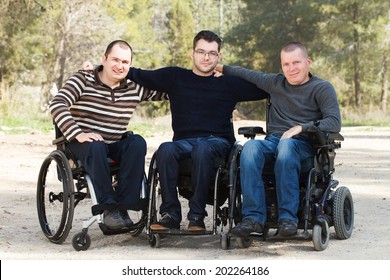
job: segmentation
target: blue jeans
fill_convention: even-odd
[[[280,137],[271,136],[267,136],[265,140],[250,140],[244,144],[240,157],[240,168],[241,188],[243,196],[243,203],[242,212],[244,218],[250,218],[264,225],[267,219],[265,190],[262,176],[264,168],[270,168],[269,164],[274,164],[274,172],[276,183],[276,188],[278,208],[279,215],[278,219],[288,219],[296,223],[298,222],[297,214],[299,203],[299,178],[302,167],[301,163],[306,159],[313,157],[315,151],[309,141],[298,138],[292,138],[280,140]]]
[[[82,163],[86,172],[91,178],[99,205],[100,204],[120,205],[133,210],[138,210],[140,197],[140,192],[144,175],[144,170],[146,151],[146,141],[139,135],[130,135],[125,138],[117,142],[111,144],[107,144],[102,141],[85,142],[81,143],[74,141],[70,142],[68,146],[75,155]],[[112,177],[110,173],[109,166],[107,158],[117,161],[119,165],[119,171],[117,175],[118,185],[115,190],[112,187]]]
[[[162,143],[157,151],[156,159],[162,193],[162,203],[160,207],[160,214],[167,213],[176,221],[179,222],[182,220],[181,205],[178,198],[177,187],[179,175],[179,161],[186,158],[192,158],[193,165],[192,168],[192,190],[193,194],[189,201],[189,211],[187,218],[190,220],[197,218],[203,219],[208,214],[205,210],[210,180],[214,173],[213,166],[215,157],[226,157],[229,151],[231,145],[226,139],[218,137],[211,136],[209,137],[189,138],[175,141]]]

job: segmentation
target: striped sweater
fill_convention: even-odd
[[[164,100],[168,99],[167,94],[157,91],[151,91],[135,83],[129,79],[124,79],[119,86],[113,89],[103,84],[100,80],[97,73],[102,70],[102,66],[98,66],[94,72],[79,71],[69,78],[50,103],[49,108],[55,123],[68,141],[74,140],[76,136],[83,132],[87,133],[92,132],[100,134],[107,144],[120,140],[123,134],[126,130],[131,117],[138,104],[142,101],[147,100]]]

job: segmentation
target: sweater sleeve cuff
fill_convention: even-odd
[[[223,68],[223,74],[226,75],[231,75],[232,69],[233,69],[232,66],[226,65],[224,65]]]
[[[315,127],[314,122],[311,122],[307,123],[302,123],[300,124],[302,128],[302,132],[307,132],[309,128],[314,127]]]

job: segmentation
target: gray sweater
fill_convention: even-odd
[[[307,131],[309,127],[318,126],[322,131],[337,132],[341,131],[341,119],[339,105],[334,87],[328,82],[310,74],[310,80],[304,84],[296,86],[289,84],[283,74],[267,74],[251,70],[236,66],[224,66],[223,71],[224,75],[234,75],[242,78],[254,84],[259,88],[270,94],[271,104],[268,116],[268,129],[267,134],[279,136],[292,127],[301,124],[303,132]]]

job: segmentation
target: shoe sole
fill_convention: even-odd
[[[121,226],[110,226],[106,224],[105,224],[108,229],[113,230],[119,230],[125,228],[127,227],[125,225]]]
[[[207,229],[200,227],[188,227],[188,231],[204,231]]]
[[[159,231],[174,229],[180,229],[180,227],[176,227],[172,228],[165,227],[161,225],[157,224],[152,224],[150,227],[151,230],[161,230]]]
[[[255,235],[260,236],[264,233],[262,232],[251,232],[248,234],[240,232],[237,232],[231,231],[231,234],[237,237],[246,238],[250,238],[250,235]]]

